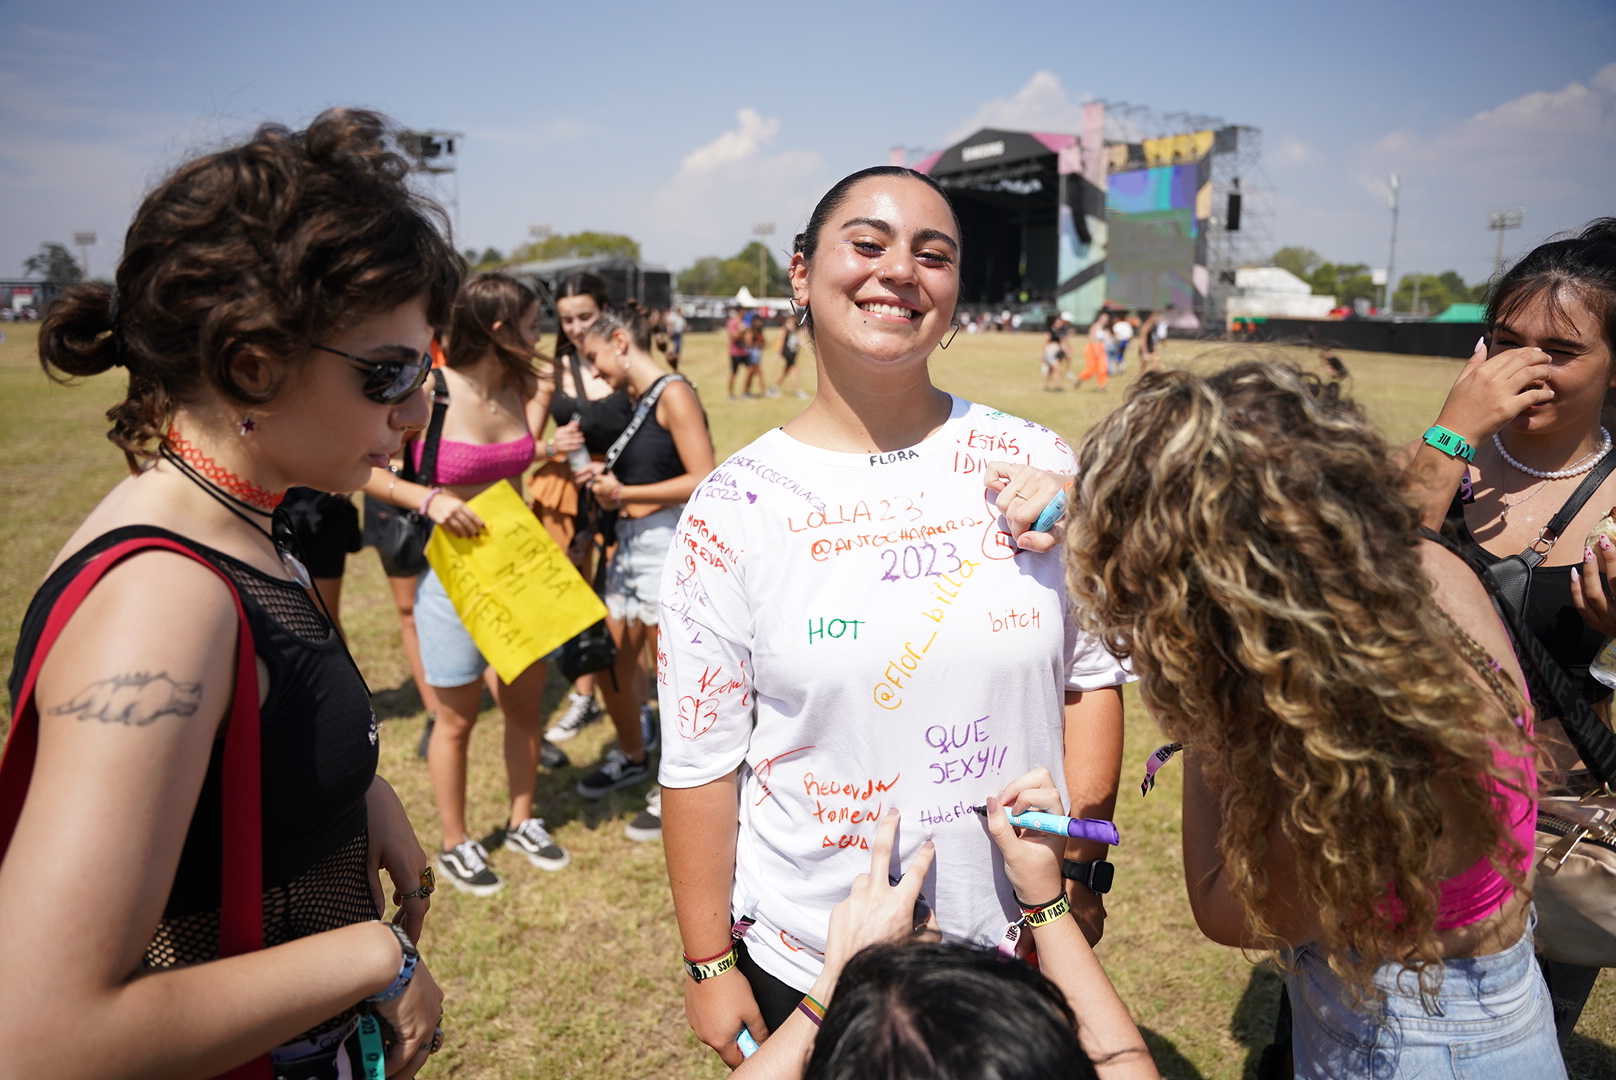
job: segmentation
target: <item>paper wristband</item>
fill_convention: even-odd
[[[1175,742],[1159,747],[1150,757],[1147,762],[1145,776],[1141,786],[1141,796],[1147,795],[1154,787],[1156,780],[1156,774],[1163,765],[1184,748],[1185,744]]]

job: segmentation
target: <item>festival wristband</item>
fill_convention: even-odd
[[[797,1007],[816,1027],[821,1026],[825,1016],[825,1007],[815,999],[805,994]]]
[[[1462,436],[1440,425],[1433,425],[1424,433],[1423,440],[1426,444],[1449,456],[1472,464],[1476,453],[1475,448],[1466,442]]]
[[[1066,510],[1068,502],[1064,486],[1045,508],[1032,526],[1032,531],[1039,532],[1048,532],[1060,519]]]
[[[1157,772],[1163,765],[1184,748],[1185,744],[1176,742],[1159,747],[1151,756],[1147,763],[1145,777],[1141,784],[1141,796],[1147,795],[1155,786]]]
[[[686,973],[693,981],[700,982],[720,975],[735,967],[737,963],[737,957],[734,947],[732,946],[725,952],[701,961],[695,961],[687,956],[682,957]]]
[[[1021,905],[1024,919],[1029,926],[1036,928],[1047,925],[1070,912],[1070,904],[1064,891],[1058,898],[1046,904],[1035,906]]]
[[[396,924],[384,923],[397,938],[401,947],[402,955],[400,970],[390,985],[379,993],[366,1000],[373,1004],[383,1004],[396,999],[404,993],[413,978],[419,958],[418,950],[405,931]]]

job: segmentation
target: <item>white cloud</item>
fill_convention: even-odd
[[[1073,100],[1066,91],[1058,75],[1048,71],[1037,71],[1014,96],[995,98],[985,103],[968,119],[952,130],[945,138],[945,145],[950,145],[984,127],[1023,131],[1074,133],[1081,131],[1081,100]]]
[[[1281,168],[1298,166],[1306,163],[1315,157],[1315,152],[1309,145],[1293,137],[1283,137],[1266,156],[1268,164]]]
[[[749,240],[754,222],[774,221],[777,233],[769,240],[781,262],[791,233],[799,226],[823,187],[823,158],[812,151],[784,149],[771,153],[769,148],[781,131],[780,121],[748,107],[736,112],[736,126],[686,154],[672,178],[652,196],[644,229],[648,244],[681,267],[701,254],[731,255]]]

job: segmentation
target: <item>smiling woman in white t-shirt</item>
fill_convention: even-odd
[[[879,167],[852,174],[825,194],[796,243],[789,277],[820,367],[816,397],[802,414],[729,458],[698,487],[680,522],[663,581],[659,679],[664,733],[661,775],[667,860],[687,966],[686,1010],[694,1031],[733,1066],[742,1059],[734,1039],[744,1025],[760,1041],[789,1015],[819,972],[830,911],[869,864],[871,839],[885,810],[901,810],[898,855],[905,864],[929,836],[937,859],[921,894],[945,935],[985,943],[997,941],[1021,914],[982,820],[969,810],[1011,779],[1043,764],[1063,776],[1074,815],[1110,818],[1120,768],[1123,669],[1068,619],[1059,554],[1019,550],[986,485],[990,459],[1072,473],[1076,461],[1063,441],[1045,428],[957,398],[932,385],[927,360],[948,330],[958,295],[959,226],[935,182],[906,168]],[[1105,913],[1099,897],[1073,882],[1072,906],[1087,934],[1097,940]],[[1072,844],[1069,858],[1102,860],[1105,848]],[[746,934],[732,954],[732,928]]]

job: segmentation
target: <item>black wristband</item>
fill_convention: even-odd
[[[1063,860],[1062,869],[1063,877],[1079,882],[1097,895],[1102,895],[1111,891],[1114,879],[1114,865],[1105,860],[1081,861],[1067,859]]]

